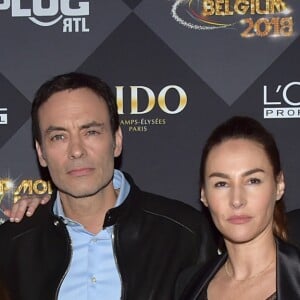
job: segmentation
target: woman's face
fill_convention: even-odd
[[[241,139],[229,139],[212,148],[207,158],[204,177],[204,185],[201,191],[201,200],[209,209],[215,224],[226,240],[236,243],[241,243],[248,242],[257,238],[265,233],[272,233],[273,213],[276,201],[282,197],[284,190],[284,181],[282,173],[275,180],[272,166],[262,145],[254,141],[240,138]]]

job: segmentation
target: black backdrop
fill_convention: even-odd
[[[198,175],[201,148],[210,131],[220,122],[232,115],[240,114],[255,117],[274,133],[280,148],[287,182],[286,205],[288,210],[300,207],[298,196],[300,105],[300,72],[299,64],[300,42],[300,4],[299,0],[275,1],[250,1],[247,9],[247,0],[224,1],[220,0],[174,1],[167,0],[121,1],[86,0],[62,1],[57,0],[41,1],[15,1],[1,0],[0,5],[0,38],[1,42],[0,69],[0,196],[3,201],[13,194],[48,192],[48,187],[41,179],[31,140],[30,125],[30,105],[35,91],[42,82],[57,74],[76,70],[93,74],[105,79],[113,88],[117,95],[124,137],[124,147],[121,168],[131,174],[142,188],[187,202],[199,208]],[[13,179],[15,186],[10,188],[7,178]],[[285,12],[278,11],[285,7]]]

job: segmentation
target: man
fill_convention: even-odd
[[[46,205],[39,207],[33,217],[24,219],[19,224],[6,223],[0,227],[1,248],[0,253],[0,272],[11,294],[12,300],[33,300],[116,299],[145,300],[172,299],[176,278],[183,269],[197,263],[203,263],[216,253],[215,247],[209,225],[201,213],[181,202],[141,191],[134,183],[130,176],[114,169],[114,158],[121,154],[122,146],[122,134],[119,123],[115,98],[107,84],[95,77],[78,73],[70,73],[55,77],[42,85],[36,94],[32,107],[32,122],[33,136],[40,165],[47,168],[57,191]]]

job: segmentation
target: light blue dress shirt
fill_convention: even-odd
[[[69,268],[59,290],[58,300],[94,300],[98,299],[111,300],[120,299],[121,295],[121,281],[117,265],[114,257],[112,236],[113,232],[113,225],[102,230],[97,234],[89,233],[81,224],[70,219],[65,216],[60,198],[58,193],[53,210],[55,214],[63,218],[72,241],[72,256]],[[113,184],[115,189],[120,189],[115,207],[119,206],[126,198],[131,187],[120,170],[114,170]]]

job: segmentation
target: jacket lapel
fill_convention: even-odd
[[[277,300],[300,299],[300,252],[296,247],[292,246],[287,243],[278,239],[276,240],[277,246],[277,292]]]

